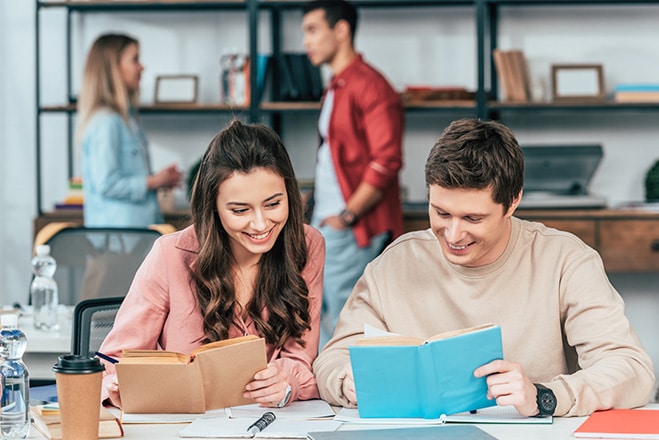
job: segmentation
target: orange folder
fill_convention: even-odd
[[[659,439],[659,410],[647,409],[614,409],[610,410],[593,412],[574,432],[574,436],[578,438],[614,438],[637,439]]]

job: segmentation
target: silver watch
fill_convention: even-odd
[[[292,389],[289,383],[286,388],[284,397],[283,398],[276,406],[277,408],[281,408],[287,405],[290,399],[292,390]]]

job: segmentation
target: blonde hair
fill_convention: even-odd
[[[137,39],[121,34],[104,34],[97,38],[90,49],[85,63],[81,90],[77,105],[78,120],[76,134],[76,139],[81,140],[84,129],[95,112],[102,108],[106,108],[120,114],[124,119],[128,119],[130,106],[137,104],[139,97],[138,91],[131,91],[127,88],[122,79],[119,67],[120,58],[125,49],[132,44],[139,45]]]

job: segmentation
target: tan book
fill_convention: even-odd
[[[511,74],[509,60],[505,52],[499,49],[493,49],[493,56],[498,79],[501,90],[500,99],[503,101],[513,101],[512,90],[513,86],[511,82],[512,79]]]
[[[33,419],[33,425],[46,439],[53,440],[62,440],[62,430],[59,410],[49,408],[50,404],[45,406],[40,406],[32,407],[31,412]],[[122,425],[119,419],[103,407],[100,407],[99,434],[99,439],[124,437],[124,433]]]
[[[116,366],[117,375],[121,394],[123,412],[148,414],[163,413],[203,413],[208,410],[251,403],[255,401],[243,397],[245,387],[253,378],[256,373],[267,367],[265,339],[252,335],[219,341],[203,345],[189,354],[158,350],[125,350]]]
[[[616,91],[614,97],[615,102],[659,102],[659,91]]]
[[[524,54],[521,50],[510,50],[508,53],[512,67],[513,86],[513,100],[517,102],[528,102],[530,97],[530,85],[528,68]]]

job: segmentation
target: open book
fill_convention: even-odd
[[[265,339],[250,335],[242,337],[219,341],[203,345],[188,355],[174,352],[155,350],[125,350],[116,366],[118,380],[121,392],[123,413],[203,413],[208,410],[251,403],[254,401],[242,397],[246,384],[253,380],[254,375],[267,367]]]
[[[494,360],[503,358],[503,353],[500,327],[490,324],[439,334],[427,340],[402,336],[386,336],[362,338],[349,348],[360,417],[393,418],[419,417],[437,420],[442,414],[446,415],[494,406],[497,402],[487,399],[487,386],[485,378],[476,378],[473,374],[475,369]]]
[[[36,406],[30,408],[33,419],[33,425],[46,439],[53,440],[62,440],[62,431],[59,410],[57,404],[48,404],[50,405]],[[124,434],[122,425],[118,418],[104,408],[100,406],[99,435],[98,439],[123,437]]]

